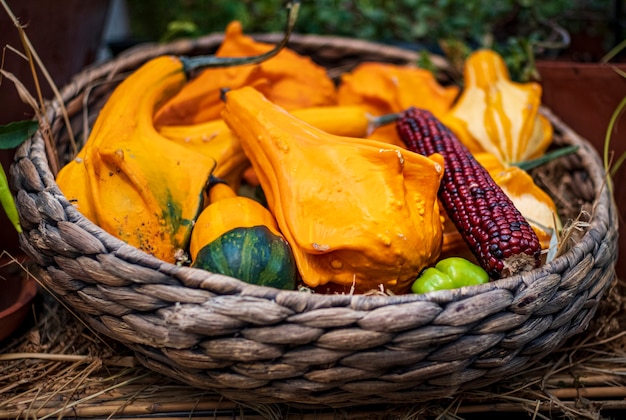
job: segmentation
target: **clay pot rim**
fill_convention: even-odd
[[[3,310],[0,310],[0,321],[9,316],[13,313],[25,306],[29,304],[35,296],[37,292],[37,283],[32,276],[28,275],[21,280],[22,282],[20,292],[15,301],[12,305]]]
[[[38,291],[38,284],[35,278],[31,274],[18,275],[20,284],[20,289],[14,302],[9,306],[4,309],[0,310],[0,340],[3,340],[12,334],[20,325],[27,314],[28,307],[34,299]],[[7,276],[7,279],[2,281],[17,281],[18,279]]]

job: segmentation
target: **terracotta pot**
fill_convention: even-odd
[[[606,132],[612,115],[620,102],[626,95],[626,79],[618,74],[611,66],[595,63],[584,63],[561,61],[538,61],[537,66],[543,87],[543,102],[550,108],[568,125],[594,145],[598,152],[603,155]],[[626,184],[620,181],[626,179],[626,164],[624,164],[614,176],[614,194],[621,220],[626,220]],[[626,131],[626,118],[622,115],[615,127],[610,147],[616,159],[626,151],[626,143],[623,136]],[[626,278],[626,235],[621,234],[619,241],[619,257],[617,265],[617,273],[620,278]],[[616,64],[621,71],[626,72],[626,64]]]
[[[36,280],[25,272],[16,261],[4,257],[0,259],[0,284],[2,284],[2,293],[0,293],[0,341],[6,339],[20,327],[31,310],[31,305],[37,293],[38,288]]]

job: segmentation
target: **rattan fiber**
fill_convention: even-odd
[[[324,295],[252,286],[224,276],[162,262],[114,238],[83,217],[61,193],[50,170],[40,131],[17,151],[10,176],[24,230],[20,238],[22,246],[39,268],[39,276],[44,285],[99,333],[129,346],[146,367],[196,387],[214,390],[233,400],[338,407],[378,403],[417,402],[451,396],[460,391],[482,387],[525,369],[586,328],[600,300],[614,280],[618,226],[615,205],[608,190],[601,161],[591,146],[545,109],[555,128],[555,143],[580,145],[578,153],[555,161],[533,174],[552,191],[564,221],[574,218],[583,210],[591,215],[560,256],[536,270],[480,286],[423,295],[384,296]],[[222,37],[217,34],[197,40],[137,48],[110,62],[83,71],[61,92],[76,136],[81,139],[120,78],[151,57],[165,53],[193,55],[215,50]],[[360,61],[377,60],[404,63],[418,58],[414,52],[350,39],[294,35],[289,46],[309,55],[333,71],[344,71]],[[51,100],[47,110],[62,163],[68,160],[70,146],[59,103]]]

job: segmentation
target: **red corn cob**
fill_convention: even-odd
[[[443,156],[445,165],[443,178],[438,197],[444,208],[482,267],[495,279],[505,277],[538,267],[541,262],[540,258],[541,248],[540,241],[528,222],[489,174],[455,135],[427,110],[411,108],[402,113],[395,123],[399,135],[409,150],[428,156],[436,152]]]

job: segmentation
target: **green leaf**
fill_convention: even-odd
[[[526,171],[533,169],[551,161],[559,157],[574,153],[578,151],[579,147],[578,145],[568,145],[570,146],[565,146],[546,153],[540,157],[530,160],[513,163],[512,165],[517,166],[522,169]]]
[[[20,145],[34,134],[38,128],[38,122],[33,120],[24,120],[22,121],[12,122],[5,125],[0,125],[0,149],[11,149]]]
[[[179,38],[196,38],[201,35],[201,33],[198,27],[194,22],[178,20],[168,23],[166,32],[163,35],[160,40],[161,43],[169,42]]]

